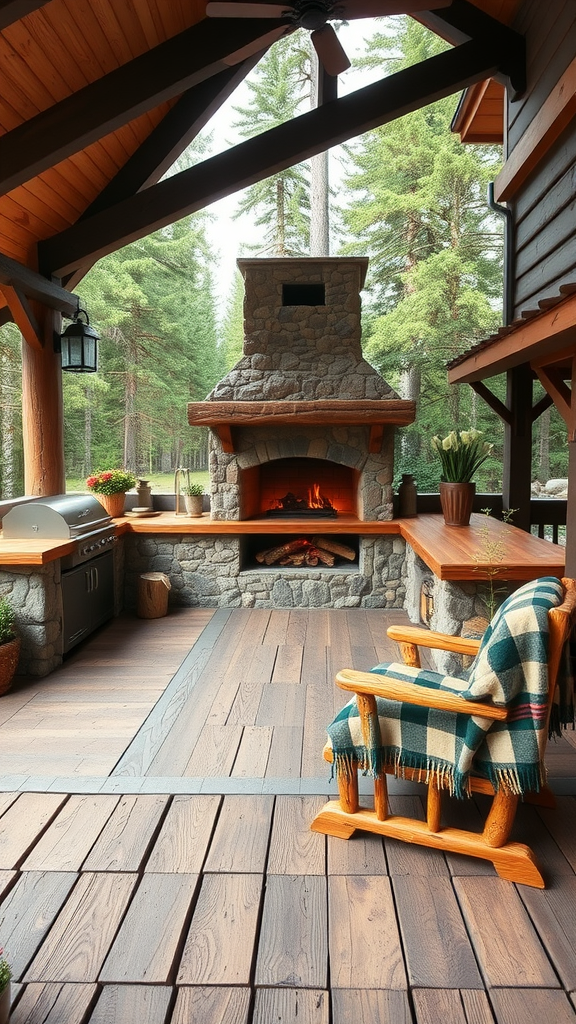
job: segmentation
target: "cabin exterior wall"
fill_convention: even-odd
[[[576,232],[573,227],[576,204],[576,127],[573,121],[540,161],[534,170],[509,202],[515,220],[514,317],[519,316],[525,309],[538,309],[539,300],[557,295],[562,284],[576,281]],[[551,0],[546,5],[546,19],[542,17],[542,0],[528,0],[521,8],[513,27],[526,36],[527,88],[521,99],[508,101],[505,153],[507,159],[522,139],[542,105],[576,56],[576,6],[572,0]]]

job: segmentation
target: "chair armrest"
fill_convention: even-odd
[[[405,643],[467,655],[474,656],[478,653],[481,641],[476,639],[466,638],[435,632],[418,627],[402,626],[390,626],[387,630],[387,635],[392,639],[400,643]]]
[[[457,694],[439,690],[372,673],[361,672],[344,668],[336,675],[336,683],[341,688],[358,694],[367,694],[393,700],[403,701],[410,704],[471,715],[505,722],[508,715],[508,709],[478,702],[467,701]],[[398,671],[405,671],[404,667],[398,663]],[[455,683],[463,681],[455,679]]]

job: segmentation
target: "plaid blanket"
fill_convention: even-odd
[[[441,690],[457,691],[466,702],[482,701],[509,708],[509,720],[503,723],[471,715],[425,708],[376,697],[378,718],[371,721],[369,743],[363,743],[359,714],[355,698],[342,709],[328,728],[336,771],[348,772],[359,769],[375,774],[384,768],[401,777],[406,767],[417,771],[422,782],[435,777],[439,786],[462,798],[470,793],[470,773],[488,778],[495,788],[518,794],[538,790],[544,781],[543,755],[545,746],[548,693],[548,610],[562,602],[563,590],[558,578],[547,577],[525,584],[505,601],[491,622],[466,678],[462,679],[394,663],[375,666],[373,672]],[[563,678],[558,702],[559,714],[568,720],[571,712],[573,681]]]

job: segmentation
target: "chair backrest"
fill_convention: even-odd
[[[569,639],[576,625],[576,580],[564,577],[561,581],[564,588],[564,598],[562,604],[549,610],[548,614],[549,636],[548,681],[548,718],[550,715],[561,661],[566,643]]]

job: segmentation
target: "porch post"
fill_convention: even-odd
[[[568,445],[569,456],[568,469],[568,482],[566,528],[565,571],[566,577],[576,578],[576,440],[569,440]]]
[[[44,343],[42,349],[33,347],[26,341],[22,340],[22,397],[25,491],[27,495],[44,496],[63,493],[65,489],[62,383],[60,355],[54,352],[53,338],[54,332],[61,333],[61,315],[43,306],[37,312]]]
[[[512,524],[528,532],[530,528],[531,466],[532,450],[532,408],[533,376],[529,364],[523,364],[507,372],[507,406],[511,413],[510,423],[505,422],[502,497],[503,509],[515,509]]]

